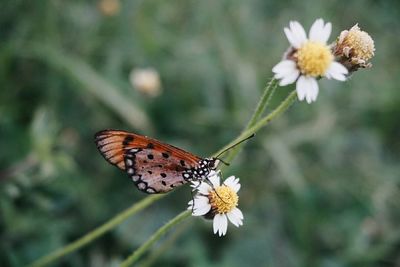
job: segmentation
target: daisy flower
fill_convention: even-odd
[[[308,39],[304,29],[298,21],[291,21],[288,28],[284,27],[284,32],[291,45],[289,50],[283,60],[271,69],[275,74],[275,78],[280,80],[279,86],[284,86],[296,82],[296,89],[299,100],[305,100],[310,103],[316,100],[319,90],[317,82],[318,78],[323,77],[332,78],[341,81],[345,81],[348,70],[341,64],[335,61],[330,46],[326,44],[331,33],[331,23],[326,23],[321,19],[317,19],[313,24],[310,30]]]
[[[208,177],[208,178],[212,185],[209,185],[206,181],[198,182],[193,182],[192,186],[197,192],[196,196],[187,204],[189,205],[188,209],[192,211],[192,216],[202,216],[213,219],[213,233],[222,236],[226,234],[228,225],[228,220],[237,227],[243,224],[243,214],[237,207],[239,198],[237,194],[240,188],[239,178],[232,176],[229,177],[220,185],[220,172],[212,171]]]

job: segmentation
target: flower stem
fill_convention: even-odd
[[[154,243],[171,228],[190,216],[191,215],[191,211],[187,210],[182,212],[160,228],[144,243],[137,249],[126,259],[121,263],[120,267],[127,267],[131,265],[137,261],[142,254],[150,248],[153,244]]]
[[[39,267],[46,266],[52,263],[62,257],[78,249],[91,242],[124,221],[128,218],[151,204],[161,198],[165,196],[163,193],[159,195],[153,195],[145,198],[139,202],[133,205],[120,213],[107,222],[75,241],[45,256],[37,260],[30,265],[30,267]]]
[[[277,117],[287,110],[294,102],[296,99],[296,91],[294,90],[287,96],[285,100],[281,102],[281,104],[270,113],[262,118],[252,126],[243,131],[238,137],[226,145],[222,148],[216,153],[213,155],[217,155],[222,151],[233,145],[239,141],[256,132],[261,128],[264,127]]]
[[[261,97],[253,114],[245,128],[244,128],[242,133],[248,129],[255,124],[256,124],[257,120],[261,117],[268,105],[270,100],[272,97],[274,92],[277,87],[277,80],[274,78],[272,78],[264,89],[264,91]],[[231,162],[235,156],[239,153],[240,149],[240,145],[231,150],[225,159],[227,162]],[[222,170],[224,167],[223,165]]]
[[[274,78],[272,78],[264,89],[263,93],[258,103],[256,108],[245,129],[247,129],[255,124],[265,110],[268,105],[271,98],[277,86],[277,80]]]

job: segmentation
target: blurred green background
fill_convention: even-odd
[[[315,104],[297,103],[283,116],[258,133],[224,174],[234,174],[241,178],[240,207],[246,217],[242,228],[229,227],[227,236],[221,239],[212,234],[212,223],[193,217],[164,239],[143,257],[142,266],[261,266],[283,267],[400,266],[400,152],[400,74],[400,5],[398,1],[273,1],[261,0],[239,1],[192,0],[164,1],[159,0],[41,1],[8,0],[0,3],[0,212],[0,266],[22,266],[74,240],[146,196],[137,190],[125,174],[104,161],[93,142],[93,133],[106,128],[124,129],[152,136],[202,156],[209,156],[237,136],[246,124],[275,65],[288,46],[283,30],[290,20],[299,20],[307,30],[316,18],[322,17],[333,24],[332,41],[342,31],[357,23],[374,38],[377,50],[372,69],[357,71],[347,83],[321,80],[318,100]],[[57,262],[56,266],[115,266],[141,244],[159,227],[186,207],[191,197],[188,186],[173,192],[93,243]],[[151,67],[158,72],[162,87],[157,96],[139,91],[130,81],[131,70]],[[276,106],[293,87],[277,89],[272,106]]]

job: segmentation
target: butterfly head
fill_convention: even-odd
[[[216,170],[217,166],[218,166],[219,160],[216,158],[205,158],[200,161],[197,167],[193,169],[193,176],[191,177],[190,178],[194,180],[202,180],[206,178],[208,178],[207,177],[211,171]]]
[[[209,171],[216,170],[219,164],[220,160],[216,158],[212,157],[214,158],[206,158],[205,160],[207,168],[208,166]]]

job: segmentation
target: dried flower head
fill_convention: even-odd
[[[335,44],[333,48],[334,54],[338,57],[340,62],[351,72],[355,71],[359,68],[364,68],[373,66],[368,61],[374,56],[375,48],[374,42],[370,35],[366,32],[359,29],[358,23],[349,30],[342,31]]]

